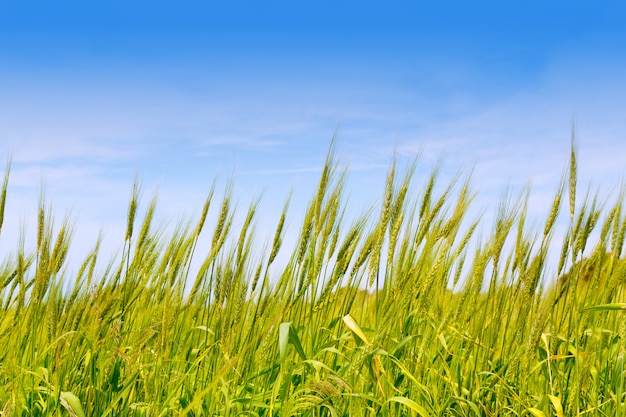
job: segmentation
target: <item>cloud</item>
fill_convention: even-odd
[[[219,171],[235,172],[236,187],[243,201],[264,190],[269,214],[281,209],[288,191],[297,184],[293,217],[301,213],[319,175],[333,134],[337,131],[336,154],[340,169],[349,166],[349,196],[354,207],[368,207],[383,194],[385,176],[395,153],[403,164],[421,154],[415,183],[418,188],[433,166],[441,162],[443,184],[459,172],[472,173],[474,188],[478,190],[477,210],[494,210],[507,185],[515,196],[530,180],[533,187],[529,209],[539,225],[544,219],[569,158],[570,122],[575,114],[579,144],[579,167],[581,188],[589,182],[610,191],[623,180],[626,124],[622,116],[626,93],[624,78],[618,71],[570,70],[577,60],[553,60],[539,76],[499,81],[489,86],[489,76],[463,75],[464,69],[442,69],[438,79],[431,68],[425,73],[408,64],[402,70],[389,64],[382,75],[371,71],[363,75],[355,68],[343,68],[341,76],[310,79],[311,74],[283,71],[279,77],[269,74],[211,78],[211,72],[195,80],[149,76],[144,80],[133,74],[116,79],[100,74],[88,79],[15,79],[0,81],[3,92],[0,102],[0,151],[13,154],[14,168],[9,199],[15,199],[9,215],[16,225],[22,217],[31,219],[42,180],[56,206],[73,208],[92,235],[99,225],[116,231],[115,222],[124,222],[128,197],[135,174],[144,179],[146,193],[160,189],[159,211],[172,220],[200,209],[208,187]],[[600,80],[590,77],[598,72],[607,76]]]

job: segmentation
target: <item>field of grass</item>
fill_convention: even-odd
[[[132,190],[123,255],[114,261],[99,258],[98,241],[74,277],[63,273],[74,225],[53,223],[51,211],[43,200],[39,208],[36,247],[26,248],[22,239],[0,265],[0,416],[525,416],[626,416],[624,357],[626,350],[626,317],[622,304],[626,267],[621,258],[626,228],[625,190],[605,201],[590,194],[583,201],[576,196],[576,154],[572,151],[570,167],[540,227],[530,227],[527,218],[527,195],[501,203],[492,231],[480,234],[479,219],[467,218],[474,194],[464,179],[441,185],[436,169],[421,187],[415,186],[414,165],[398,173],[395,164],[390,167],[380,207],[353,221],[344,217],[344,172],[339,172],[331,151],[292,248],[283,246],[288,201],[272,236],[255,236],[257,206],[252,204],[237,227],[231,195],[208,196],[200,218],[167,234],[154,225],[155,204],[152,200],[141,214],[138,185]],[[555,242],[557,218],[570,221],[563,241]],[[0,213],[4,212],[9,174],[7,170],[0,198]],[[211,243],[207,254],[195,249],[201,239]],[[209,227],[206,216],[214,211],[217,221]],[[289,261],[276,269],[278,254]],[[196,257],[201,265],[197,273],[190,265]],[[257,249],[267,239],[266,252]]]

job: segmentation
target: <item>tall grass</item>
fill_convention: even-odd
[[[443,186],[436,168],[421,187],[414,184],[415,163],[400,172],[395,162],[389,170],[379,209],[368,210],[351,222],[345,216],[345,171],[339,171],[331,148],[293,247],[283,247],[289,199],[263,251],[255,234],[259,200],[252,200],[240,225],[236,224],[231,184],[218,204],[212,187],[197,223],[181,222],[171,233],[154,226],[156,198],[140,214],[141,186],[133,184],[121,259],[102,264],[99,237],[74,276],[67,276],[66,267],[73,226],[65,219],[58,228],[42,193],[35,248],[26,248],[22,237],[0,266],[0,416],[157,416],[161,415],[346,416],[505,416],[626,415],[624,356],[626,349],[626,321],[623,311],[626,265],[621,258],[625,232],[624,189],[610,202],[589,195],[584,201],[576,200],[576,154],[573,145],[570,167],[539,230],[527,225],[528,189],[517,198],[502,199],[491,231],[478,235],[482,219],[468,217],[474,196],[468,178],[458,177]],[[567,184],[570,223],[562,242],[554,242]],[[9,179],[8,166],[0,195],[0,228]],[[287,262],[278,272],[274,262],[280,253]],[[206,223],[210,211],[217,211],[211,231]],[[197,250],[200,239],[209,242],[206,254]],[[200,256],[198,272],[192,275],[191,262]],[[549,268],[550,259],[558,259],[558,268]],[[589,241],[598,230],[598,241]]]

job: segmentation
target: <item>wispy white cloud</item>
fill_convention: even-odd
[[[591,182],[610,191],[625,178],[626,122],[622,116],[626,93],[622,74],[610,72],[603,80],[588,81],[591,70],[571,75],[569,60],[554,62],[526,90],[520,88],[487,94],[467,85],[454,88],[459,79],[452,76],[451,86],[423,87],[423,83],[406,83],[408,68],[400,76],[327,82],[293,78],[278,83],[270,78],[250,80],[213,90],[207,86],[202,94],[173,79],[166,83],[103,79],[102,85],[77,80],[74,84],[63,82],[53,86],[41,81],[29,90],[22,84],[1,86],[6,93],[0,99],[0,152],[13,153],[14,167],[11,183],[15,204],[6,208],[15,225],[36,207],[37,191],[43,180],[51,198],[63,208],[74,207],[80,224],[94,234],[100,225],[119,234],[125,219],[126,204],[134,175],[144,179],[146,193],[160,189],[160,212],[169,217],[195,213],[201,207],[206,191],[219,171],[223,182],[233,170],[241,202],[264,190],[269,213],[275,214],[294,183],[298,188],[292,217],[301,213],[321,169],[333,133],[337,130],[336,151],[340,168],[348,166],[351,203],[366,207],[381,197],[385,175],[395,153],[403,162],[421,154],[418,176],[441,161],[443,182],[459,172],[473,172],[473,184],[478,191],[477,208],[494,209],[507,184],[514,193],[532,182],[530,211],[542,222],[568,160],[571,118],[575,114],[579,147],[580,184]]]

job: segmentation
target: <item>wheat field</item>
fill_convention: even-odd
[[[539,228],[528,225],[528,193],[501,203],[491,230],[478,234],[482,220],[468,215],[475,194],[467,177],[442,184],[436,168],[419,188],[414,177],[417,162],[401,169],[394,163],[390,165],[380,207],[354,220],[345,217],[345,171],[340,170],[331,149],[303,219],[295,246],[283,247],[289,203],[288,199],[272,236],[256,236],[257,202],[251,204],[238,225],[230,191],[219,198],[212,190],[198,218],[166,233],[154,225],[156,200],[142,207],[138,182],[132,188],[122,255],[111,260],[100,257],[98,239],[74,275],[65,272],[74,225],[66,221],[55,226],[50,208],[42,200],[38,212],[35,247],[26,247],[22,237],[0,265],[0,416],[440,416],[626,416],[624,360],[626,333],[624,286],[626,266],[621,259],[626,228],[625,189],[609,198],[577,197],[576,151],[572,148],[569,167]],[[0,199],[2,222],[11,166],[7,167]],[[559,219],[568,224],[564,234],[554,233]],[[200,242],[208,242],[208,251],[197,250]],[[208,213],[215,213],[216,223],[208,224]],[[278,255],[288,261],[276,269]]]

